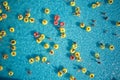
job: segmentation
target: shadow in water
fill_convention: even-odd
[[[94,58],[95,52],[94,51],[90,51],[91,56],[93,56]]]
[[[10,78],[4,77],[0,77],[0,80],[19,80],[21,79]]]
[[[116,21],[111,21],[112,25],[116,25]]]
[[[114,76],[111,80],[117,80]]]
[[[56,72],[57,74],[59,70],[60,71],[64,68],[61,64],[59,67],[55,66],[53,66],[55,74]]]

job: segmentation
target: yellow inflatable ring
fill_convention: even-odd
[[[91,31],[91,27],[89,26],[87,26],[86,29],[87,32],[90,32]]]
[[[14,50],[12,51],[16,50],[16,46],[11,46],[11,50]]]
[[[3,70],[3,66],[0,65],[0,71],[2,71]]]
[[[16,44],[16,40],[11,40],[11,45],[15,45]]]
[[[25,23],[28,23],[29,22],[29,18],[25,17],[24,20]]]
[[[82,73],[86,73],[87,71],[87,69],[85,68],[83,68],[81,69]]]
[[[29,61],[30,64],[34,63],[34,58],[30,58]]]
[[[62,71],[65,75],[67,72],[67,68],[63,68]]]
[[[30,23],[34,23],[35,21],[35,19],[34,18],[30,18]]]
[[[47,49],[51,46],[47,43],[45,45],[44,43],[44,48]]]
[[[115,49],[114,45],[110,45],[109,48],[111,51]]]
[[[92,72],[89,76],[90,78],[94,78],[94,74]]]
[[[47,8],[44,10],[45,14],[49,14],[50,13],[50,9]]]
[[[42,24],[45,25],[49,24],[48,23],[48,21],[44,19],[43,21],[42,19]]]
[[[36,62],[39,62],[40,60],[40,56],[36,56],[35,59]]]
[[[23,15],[19,14],[21,15],[18,15],[18,20],[22,20],[23,19]]]
[[[8,2],[6,1],[4,1],[3,4],[3,6],[8,6]]]
[[[42,61],[43,63],[47,61],[47,57],[42,57]]]
[[[10,32],[14,32],[15,30],[12,26],[9,30]]]
[[[14,72],[13,71],[9,71],[8,74],[9,76],[13,76],[14,74]]]
[[[60,70],[58,73],[58,77],[62,77],[63,75],[63,74]]]
[[[59,47],[59,45],[58,44],[54,44],[54,49],[58,49]]]
[[[12,56],[16,56],[16,52],[14,51],[12,51],[11,54]]]

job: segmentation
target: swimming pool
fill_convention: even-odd
[[[90,73],[93,73],[95,75],[93,79],[92,80],[120,80],[120,53],[119,55],[120,49],[120,40],[119,36],[120,32],[120,28],[116,26],[116,22],[120,20],[120,1],[118,0],[114,0],[114,4],[108,4],[107,0],[75,0],[77,8],[78,7],[80,7],[80,17],[72,15],[75,10],[75,7],[70,6],[70,1],[72,0],[54,0],[56,1],[48,0],[11,0],[7,0],[8,3],[10,7],[10,11],[6,11],[2,4],[2,2],[6,0],[1,0],[1,7],[3,11],[3,13],[7,13],[7,18],[1,21],[0,22],[0,30],[5,30],[6,32],[6,36],[1,39],[0,44],[0,63],[3,67],[3,69],[0,73],[0,80],[36,80],[69,80],[69,78],[72,74],[77,80],[91,80],[89,76]],[[76,50],[78,52],[80,52],[80,57],[81,55],[82,61],[80,62],[75,61],[77,60],[70,60],[70,49],[74,41],[75,42],[76,42],[78,46]],[[54,23],[54,16],[59,14],[60,18],[59,22],[65,22],[65,27],[64,25],[65,30],[66,38],[61,38],[60,35],[60,31],[58,30],[60,26],[55,26]],[[20,14],[25,15],[26,11],[30,10],[31,17],[35,19],[35,23],[29,23],[31,22],[26,23],[23,21],[18,20],[18,15]],[[42,61],[37,62],[36,61],[30,65],[29,60],[31,58],[35,58],[36,56],[40,56],[41,60],[43,56],[47,57],[47,60],[51,63],[49,64],[40,62]],[[34,32],[38,32],[47,36],[40,44],[36,43],[36,41],[34,37]],[[16,50],[15,50],[17,54],[16,56],[11,56],[10,41],[12,40],[16,40]],[[91,26],[91,30],[92,31],[88,32],[84,29],[80,28],[80,23],[83,23],[82,22],[87,26]],[[58,77],[58,71],[62,70],[63,68],[67,68],[68,72],[61,77]],[[100,54],[100,60],[101,64],[98,64],[93,54],[97,52]],[[94,9],[90,7],[92,4],[97,2],[97,1],[101,2],[101,6]],[[105,49],[101,49],[98,45],[99,42],[105,43],[106,47]],[[83,74],[80,68],[80,72],[77,70],[81,67],[83,67],[87,69],[87,73]],[[45,14],[44,11],[45,7],[50,9],[50,14]],[[46,43],[50,44],[50,48],[48,49],[44,49],[43,45],[45,44]],[[116,48],[112,51],[107,47],[111,44]],[[43,25],[42,22],[43,19],[47,19],[48,23],[47,25]],[[8,72],[13,70],[14,74],[15,75],[9,77]],[[59,49],[55,50],[53,46],[55,44],[59,44]],[[9,30],[10,27],[14,27],[15,31],[16,32],[12,33]],[[49,50],[54,50],[54,55],[49,55]],[[5,61],[3,58],[3,54],[7,54],[8,57]],[[51,38],[52,40],[48,39]]]

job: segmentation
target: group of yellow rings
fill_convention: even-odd
[[[11,56],[14,56],[12,57],[16,56],[16,40],[11,40],[11,49],[12,53],[11,51]]]
[[[47,43],[45,43],[44,46],[45,49],[49,49],[50,47],[51,46]],[[59,45],[58,44],[54,44],[53,47],[56,51],[59,47]],[[54,55],[54,50],[50,50],[49,53],[50,55]]]
[[[71,1],[70,4],[70,6],[75,7],[75,11],[74,15],[79,17],[80,15],[80,7],[78,7],[76,6],[76,2],[75,1]]]
[[[30,58],[29,61],[30,64],[33,64],[35,61],[38,62],[40,61],[40,56],[36,56],[35,58]],[[45,63],[47,61],[47,57],[42,57],[42,61],[41,59],[42,63]]]
[[[97,3],[93,3],[92,6],[93,9],[101,6],[101,2],[95,2]],[[113,4],[113,0],[108,0],[108,4]]]
[[[15,40],[11,40],[11,50],[12,50],[11,54],[12,56],[16,56],[16,52],[13,50],[16,50],[16,45],[15,47],[16,41]],[[8,70],[8,75],[11,76],[15,75],[14,74],[14,73],[11,69],[9,72]],[[3,54],[3,59],[6,60],[8,58],[8,54]],[[0,71],[4,71],[2,70],[4,69],[2,65],[0,65]]]
[[[50,9],[49,8],[45,8],[44,11],[45,14],[49,14],[50,13]],[[42,25],[47,25],[48,24],[48,20],[44,19],[42,21]]]
[[[79,62],[83,61],[82,60],[82,58],[80,56],[80,52],[76,52],[76,50],[78,47],[77,43],[75,41],[72,45],[72,46],[70,50],[70,54],[75,56],[76,60]]]
[[[25,13],[25,17],[24,18],[22,14],[19,14],[18,16],[18,20],[22,20],[26,23],[31,22],[29,23],[34,23],[35,21],[35,19],[33,18],[31,18],[31,14],[29,10],[28,12]]]
[[[91,27],[89,26],[84,26],[86,25],[82,22],[81,24],[80,22],[80,28],[84,29],[88,32],[90,32],[91,31]]]
[[[3,13],[3,11],[1,7],[0,10],[0,21],[2,21],[2,20],[7,18],[7,14]],[[5,1],[3,2],[3,6],[7,12],[8,11],[10,10],[10,6],[9,6],[7,1]]]
[[[36,41],[39,45],[45,38],[45,35],[44,34],[40,34],[40,35],[36,40]]]
[[[63,75],[67,73],[67,68],[63,68],[62,70],[58,71],[57,75],[58,73],[58,77],[62,77]]]
[[[114,45],[113,44],[109,44],[108,48],[110,49],[108,50],[112,50],[111,51],[115,49]],[[102,49],[105,49],[106,47],[107,46],[103,43],[100,43],[99,47]]]
[[[59,28],[60,32],[61,38],[66,38],[66,32],[65,34],[66,31],[64,27],[61,27]]]
[[[81,70],[83,74],[86,74],[87,73],[87,69],[83,67],[82,66]],[[89,73],[89,77],[92,78],[94,78],[95,75],[93,73]]]
[[[11,76],[13,76],[14,72],[10,70],[9,72],[8,70],[8,75]],[[4,69],[2,65],[0,65],[0,71],[4,71],[2,70]]]

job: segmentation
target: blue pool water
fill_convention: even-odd
[[[120,20],[120,1],[118,0],[114,0],[114,3],[111,5],[107,3],[107,0],[74,0],[76,1],[76,5],[80,7],[81,13],[80,17],[74,16],[72,15],[73,9],[74,8],[69,5],[70,1],[71,0],[7,0],[12,11],[8,12],[3,9],[3,12],[7,14],[8,18],[0,22],[0,30],[5,30],[7,34],[0,42],[0,65],[2,65],[4,69],[0,71],[0,75],[1,79],[0,80],[11,80],[15,79],[22,80],[69,80],[70,75],[73,75],[77,80],[112,80],[117,79],[115,80],[120,80],[120,38],[113,35],[113,33],[115,33],[120,34],[120,28],[115,26],[115,22]],[[52,48],[53,43],[57,43],[60,46],[58,50],[55,50],[55,54],[50,56],[48,51],[44,49],[42,44],[37,44],[32,33],[36,31],[37,32],[43,33],[47,36],[53,39],[51,40],[45,39],[43,42],[52,44],[51,45],[51,50]],[[67,37],[63,39],[60,38],[59,33],[59,32],[53,24],[54,17],[57,13],[60,17],[60,21],[61,21],[65,22],[65,26],[66,32]],[[81,53],[81,56],[83,60],[82,62],[77,62],[75,59],[74,61],[70,60],[69,55],[70,54],[69,50],[73,42],[77,42],[78,46],[77,51]],[[23,21],[19,21],[17,17],[19,13],[20,14],[24,15],[26,11],[26,10],[30,9],[31,15],[31,17],[35,18],[35,23],[31,24],[32,23],[24,23]],[[50,63],[49,65],[41,62],[34,62],[33,64],[29,64],[29,58],[33,57],[37,56],[35,55],[45,56],[49,59],[47,60],[51,62]],[[96,20],[96,25],[93,27],[91,27],[91,32],[87,32],[79,27],[79,23],[84,22],[86,25],[91,26],[92,20],[91,22],[92,18]],[[14,38],[17,42],[16,46],[17,50],[16,49],[17,55],[13,58],[10,53],[11,51],[9,47],[10,45],[10,40]],[[111,51],[107,48],[103,50],[98,47],[97,43],[101,41],[107,44],[112,44],[115,46],[115,50]],[[78,66],[86,67],[88,71],[95,74],[95,77],[92,79],[90,79],[88,75],[84,74],[80,71],[81,72],[77,72]],[[99,52],[101,57],[101,64],[98,64],[95,60],[95,58],[90,54],[93,52]],[[68,73],[59,78],[57,75],[58,70],[62,68],[63,67],[64,67],[68,69]],[[102,3],[100,7],[93,9],[91,8],[91,4],[98,1]],[[44,14],[44,8],[48,8],[52,11],[48,15]],[[41,22],[44,18],[48,20],[48,24],[45,26],[42,25]],[[108,20],[106,21],[101,13],[102,12],[106,12],[107,17],[108,15]],[[7,60],[2,59],[2,54],[5,53],[9,56]],[[9,30],[10,26],[15,28],[15,32],[10,34]],[[8,76],[8,71],[11,70],[15,73],[12,77]],[[26,71],[28,69],[32,71],[32,75],[28,75]],[[107,33],[103,33],[104,29],[109,31]],[[5,0],[0,0],[1,3]]]

